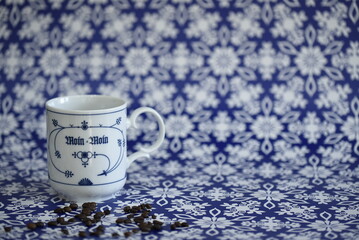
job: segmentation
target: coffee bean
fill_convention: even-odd
[[[140,229],[139,229],[135,228],[137,229],[132,229],[133,234],[134,233],[136,233],[140,232]]]
[[[91,220],[88,220],[83,223],[88,227],[91,227],[93,224]]]
[[[96,209],[97,205],[97,203],[95,202],[91,202],[89,203],[90,207],[90,208],[95,209]]]
[[[44,227],[45,225],[43,222],[39,221],[36,223],[37,228],[38,227]]]
[[[148,204],[145,204],[146,208],[148,209],[152,209],[152,205]]]
[[[8,226],[4,226],[4,231],[7,232],[11,232],[12,228],[13,227]]]
[[[129,213],[131,209],[131,207],[129,206],[124,207],[123,209],[125,213]]]
[[[161,225],[156,224],[154,225],[153,225],[151,229],[155,231],[160,231],[162,229]]]
[[[26,223],[28,224],[26,225],[28,229],[33,230],[37,228],[37,225],[35,223],[31,222],[30,223]]]
[[[170,228],[171,230],[175,230],[176,229],[176,225],[175,224],[171,224]]]
[[[100,231],[104,232],[105,231],[105,227],[102,225],[101,225],[96,228],[99,232]]]
[[[70,232],[66,229],[61,229],[61,232],[66,235],[70,234],[68,233]]]
[[[64,217],[59,217],[56,219],[57,223],[61,224],[65,222],[65,221]]]
[[[173,224],[177,227],[180,227],[181,225],[181,223],[177,221]]]
[[[99,237],[99,236],[103,234],[103,232],[101,231],[94,231],[96,232],[91,232],[90,235],[93,236]]]
[[[104,210],[104,214],[107,215],[111,214],[111,211],[109,209],[105,209],[107,210]]]
[[[81,213],[87,216],[90,216],[92,212],[93,211],[88,208],[86,208],[82,210]]]
[[[163,224],[163,222],[156,220],[155,221],[154,219],[153,224],[162,226]]]
[[[145,218],[148,218],[149,217],[149,213],[146,211],[142,213],[141,216]]]
[[[78,207],[79,206],[75,203],[71,203],[69,206],[72,210],[76,210]]]
[[[52,227],[53,226],[57,226],[57,221],[49,221],[47,224],[47,225]]]
[[[140,216],[141,217],[135,217],[134,219],[135,223],[140,223],[144,222],[144,218]]]
[[[89,208],[90,206],[90,202],[86,202],[82,204],[82,208],[84,209],[85,208]]]
[[[114,232],[113,234],[112,232],[112,237],[119,237],[120,235],[118,233]]]
[[[189,224],[186,222],[182,222],[181,225],[181,227],[189,227]]]
[[[78,236],[81,237],[87,237],[87,233],[83,231],[79,231]]]
[[[71,218],[67,221],[70,223],[71,223],[78,221],[74,218]]]
[[[105,215],[104,212],[99,212],[101,211],[97,212],[96,211],[95,216],[98,218],[100,218],[104,216]]]
[[[125,219],[124,222],[126,224],[132,223],[131,219]]]
[[[158,217],[154,214],[150,217],[152,217],[152,219],[156,219]]]
[[[71,212],[72,210],[72,208],[71,208],[67,206],[68,207],[65,207],[63,208],[64,212]]]
[[[131,236],[132,233],[130,232],[125,232],[124,235],[127,239],[129,236]]]
[[[116,223],[118,224],[122,224],[124,221],[125,220],[121,218],[117,218]]]
[[[129,214],[128,216],[127,214],[127,219],[130,219],[134,217],[134,214]]]
[[[143,222],[139,224],[139,227],[142,232],[147,232],[151,231],[152,225],[151,225],[148,223]]]
[[[60,208],[57,208],[53,211],[58,214],[63,214],[64,213],[64,209]]]

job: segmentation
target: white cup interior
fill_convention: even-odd
[[[55,98],[47,101],[46,105],[47,109],[53,110],[64,111],[62,110],[69,111],[92,111],[110,109],[114,108],[119,107],[125,104],[125,101],[115,97],[99,95],[79,95],[75,96],[67,96]]]

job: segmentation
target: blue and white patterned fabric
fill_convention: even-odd
[[[0,0],[0,239],[65,239],[60,228],[44,228],[33,231],[26,229],[25,224],[31,221],[50,221],[58,216],[51,211],[57,206],[66,205],[48,185],[45,128],[44,101],[58,96],[84,94],[99,94],[116,96],[129,100],[129,112],[140,106],[154,107],[164,118],[167,130],[165,144],[148,159],[140,159],[129,168],[128,181],[114,199],[98,204],[102,208],[110,208],[113,213],[102,222],[107,228],[104,238],[109,238],[113,232],[123,233],[123,229],[113,223],[116,218],[124,215],[122,206],[143,203],[153,204],[153,210],[166,225],[163,231],[132,235],[130,239],[310,239],[359,239],[359,15],[358,0],[131,0],[50,0]],[[150,117],[143,116],[140,120],[142,128],[129,132],[129,152],[134,152],[144,141],[147,145],[156,138],[157,126]],[[175,221],[187,221],[191,227],[172,231],[167,227]],[[85,228],[81,223],[75,223],[66,226],[72,237]],[[12,231],[8,233],[3,230],[3,226],[13,226]]]

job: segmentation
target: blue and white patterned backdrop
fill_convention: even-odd
[[[123,230],[111,223],[113,218],[124,215],[122,206],[140,203],[151,203],[160,218],[167,226],[175,221],[187,221],[191,227],[173,231],[167,229],[154,233],[132,235],[133,239],[320,239],[359,239],[359,14],[359,2],[353,0],[137,0],[60,0],[0,0],[0,239],[64,239],[60,228],[45,228],[34,231],[26,230],[25,224],[30,221],[48,221],[58,216],[50,210],[65,204],[47,184],[44,101],[57,96],[81,94],[100,94],[118,96],[129,101],[129,112],[140,106],[154,107],[164,117],[167,130],[165,143],[151,158],[137,161],[129,168],[128,181],[116,198],[101,204],[114,212],[103,222],[107,227],[105,238]],[[141,129],[129,133],[129,151],[133,153],[139,146],[139,141],[150,143],[156,137],[157,125],[149,118],[142,117]],[[66,226],[72,238],[85,227],[78,222]],[[13,226],[12,231],[8,233],[3,230],[3,226]]]

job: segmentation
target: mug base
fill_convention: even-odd
[[[68,201],[73,202],[79,203],[90,202],[101,202],[115,197],[115,193],[116,193],[122,189],[126,181],[126,178],[122,181],[115,184],[111,184],[95,186],[79,186],[67,185],[55,182],[49,179],[50,186],[63,198]]]

